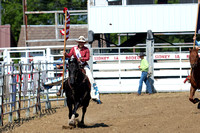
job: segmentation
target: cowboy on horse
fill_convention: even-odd
[[[66,53],[66,51],[63,52],[63,56],[66,56],[64,57],[69,58],[73,56],[73,57],[77,59],[80,64],[81,64],[85,71],[85,72],[89,79],[91,84],[91,95],[92,99],[98,103],[99,104],[101,104],[101,101],[100,100],[98,88],[95,82],[91,72],[89,68],[89,66],[87,62],[88,60],[89,62],[90,56],[90,52],[88,48],[83,45],[86,43],[86,38],[85,40],[84,36],[80,36],[78,40],[75,41],[79,44],[76,46],[72,47],[69,53]],[[60,96],[61,94],[61,88],[57,94],[57,96]]]

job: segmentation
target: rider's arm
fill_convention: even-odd
[[[72,47],[69,53],[65,53],[65,57],[69,58],[73,55],[74,51],[74,47],[73,49]]]
[[[81,61],[84,62],[88,61],[90,58],[90,53],[89,49],[85,49],[84,52],[84,56],[81,57]]]

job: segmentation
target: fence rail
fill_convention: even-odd
[[[145,52],[147,48],[143,47],[134,47],[130,48],[107,48],[97,49],[93,48],[93,75],[98,85],[100,93],[126,93],[137,92],[139,83],[139,80],[141,73],[138,68],[140,61],[139,54],[141,51]],[[189,48],[192,48],[192,46],[154,46],[153,63],[154,68],[153,73],[154,75],[153,86],[157,92],[184,91],[188,91],[191,85],[183,83],[184,79],[188,76],[190,70],[189,55]],[[143,86],[143,92],[145,92],[145,86]]]

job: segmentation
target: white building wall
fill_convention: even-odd
[[[95,33],[131,33],[146,32],[151,29],[154,32],[187,32],[194,31],[195,29],[196,24],[197,8],[197,4],[154,4],[150,5],[139,5],[117,6],[88,6],[88,22],[89,30],[91,30]]]
[[[94,4],[92,5],[97,6],[107,6],[108,4],[108,2],[103,0],[93,0]]]

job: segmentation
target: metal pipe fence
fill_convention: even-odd
[[[56,101],[64,101],[64,105],[66,105],[66,97],[61,98],[55,97],[51,97],[52,93],[54,96],[57,91],[58,91],[58,87],[54,87],[54,89],[48,90],[50,89],[44,87],[44,83],[52,80],[53,79],[58,78],[62,70],[58,70],[55,66],[54,70],[48,69],[48,66],[54,64],[52,63],[47,63],[47,60],[46,62],[42,62],[34,63],[33,62],[25,64],[21,62],[18,64],[14,64],[13,62],[9,64],[4,63],[0,66],[1,70],[0,79],[0,125],[2,126],[4,125],[4,121],[11,123],[15,120],[19,120],[20,121],[22,117],[29,117],[32,115],[38,114],[41,115],[42,108],[46,110],[51,109],[51,102]],[[55,76],[53,77],[49,77],[48,79],[48,72],[53,72]],[[16,113],[16,115],[14,118],[14,113]],[[60,62],[61,65],[63,63],[61,62]],[[55,63],[59,64],[59,62]],[[44,106],[41,105],[44,104]]]

